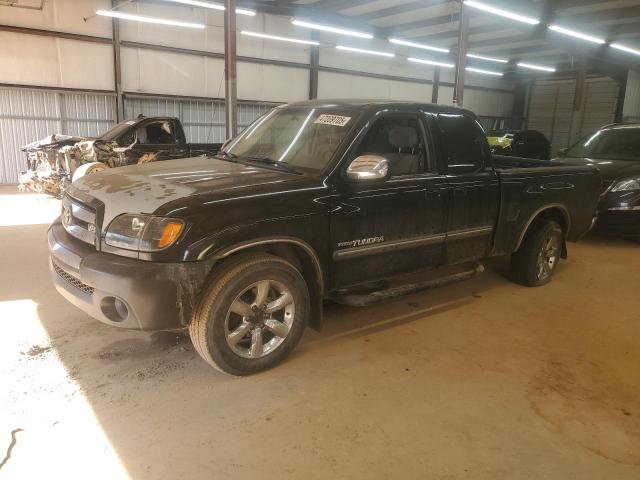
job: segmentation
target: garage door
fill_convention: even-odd
[[[559,149],[569,146],[573,106],[576,84],[574,79],[564,81],[539,81],[531,87],[528,111],[528,128],[541,131],[552,142],[552,153],[555,154]],[[578,132],[583,136],[600,127],[614,121],[619,92],[619,86],[614,80],[602,77],[586,79],[583,114],[575,120],[579,123]]]
[[[43,90],[0,88],[0,184],[17,184],[19,173],[26,168],[24,155],[20,150],[21,146],[55,133],[84,136],[95,136],[106,130],[115,123],[115,96],[104,94],[76,93]]]
[[[125,95],[125,118],[132,119],[141,114],[147,116],[169,116],[179,118],[183,124],[187,141],[191,143],[222,143],[226,140],[224,102],[215,100],[199,100],[153,97],[146,97],[131,95]],[[256,102],[238,102],[238,124],[240,131],[277,104]]]

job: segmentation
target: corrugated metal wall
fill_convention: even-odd
[[[167,98],[126,96],[125,101],[125,118],[134,118],[141,114],[147,116],[170,116],[179,118],[183,124],[187,141],[191,143],[221,143],[226,140],[224,102],[215,100],[195,100]],[[238,122],[240,131],[276,105],[275,104],[254,102],[238,102]]]
[[[609,78],[589,80],[586,84],[584,109],[580,127],[580,137],[585,136],[606,124],[613,123],[615,119],[616,110],[620,88],[617,82]]]
[[[111,95],[40,90],[2,88],[0,94],[0,184],[17,184],[19,173],[26,168],[24,155],[19,149],[24,145],[55,133],[92,137],[99,135],[115,124],[116,112],[115,97]],[[188,143],[222,143],[225,139],[224,102],[215,100],[195,100],[152,97],[126,97],[125,102],[125,116],[132,119],[140,114],[148,116],[173,116],[182,119]],[[275,104],[255,102],[240,102],[238,108],[238,121],[241,130],[257,118],[271,109]]]
[[[633,70],[629,70],[627,80],[625,98],[623,109],[623,121],[628,123],[635,122],[640,122],[640,73]]]
[[[26,168],[24,155],[20,150],[21,146],[55,133],[85,136],[95,136],[107,129],[115,123],[115,101],[113,96],[107,95],[38,90],[1,88],[0,96],[0,184],[17,184],[19,173]]]
[[[562,81],[541,81],[532,86],[530,94],[530,100],[528,108],[528,128],[540,131],[549,139],[552,145],[552,155],[560,149],[570,146],[570,133],[576,84],[575,80],[564,80]],[[612,78],[598,78],[588,79],[586,83],[582,116],[578,118],[580,137],[584,136],[604,125],[614,121],[616,108],[619,92],[619,85]]]

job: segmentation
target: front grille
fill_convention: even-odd
[[[64,280],[69,284],[79,290],[88,295],[92,295],[94,291],[94,288],[82,282],[78,279],[64,270],[54,261],[52,261],[53,267],[55,272]]]
[[[79,202],[68,195],[64,195],[62,202],[62,213],[61,217],[63,226],[68,233],[73,236],[84,242],[92,245],[96,245],[96,215],[95,210]]]

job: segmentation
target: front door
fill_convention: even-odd
[[[337,201],[331,219],[331,236],[335,284],[339,287],[365,282],[441,264],[445,230],[446,192],[443,185],[444,179],[436,171],[433,152],[423,124],[416,113],[392,113],[381,116],[373,123],[348,161],[347,165],[358,156],[367,154],[383,156],[387,159],[391,176],[385,181],[353,181],[342,176],[337,186]]]

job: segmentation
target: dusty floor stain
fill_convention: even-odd
[[[615,377],[612,372],[593,362],[576,363],[570,364],[557,360],[550,360],[531,381],[529,395],[533,410],[569,438],[597,454],[620,463],[632,465],[640,465],[640,397],[638,391],[632,391],[629,386],[615,381]]]

